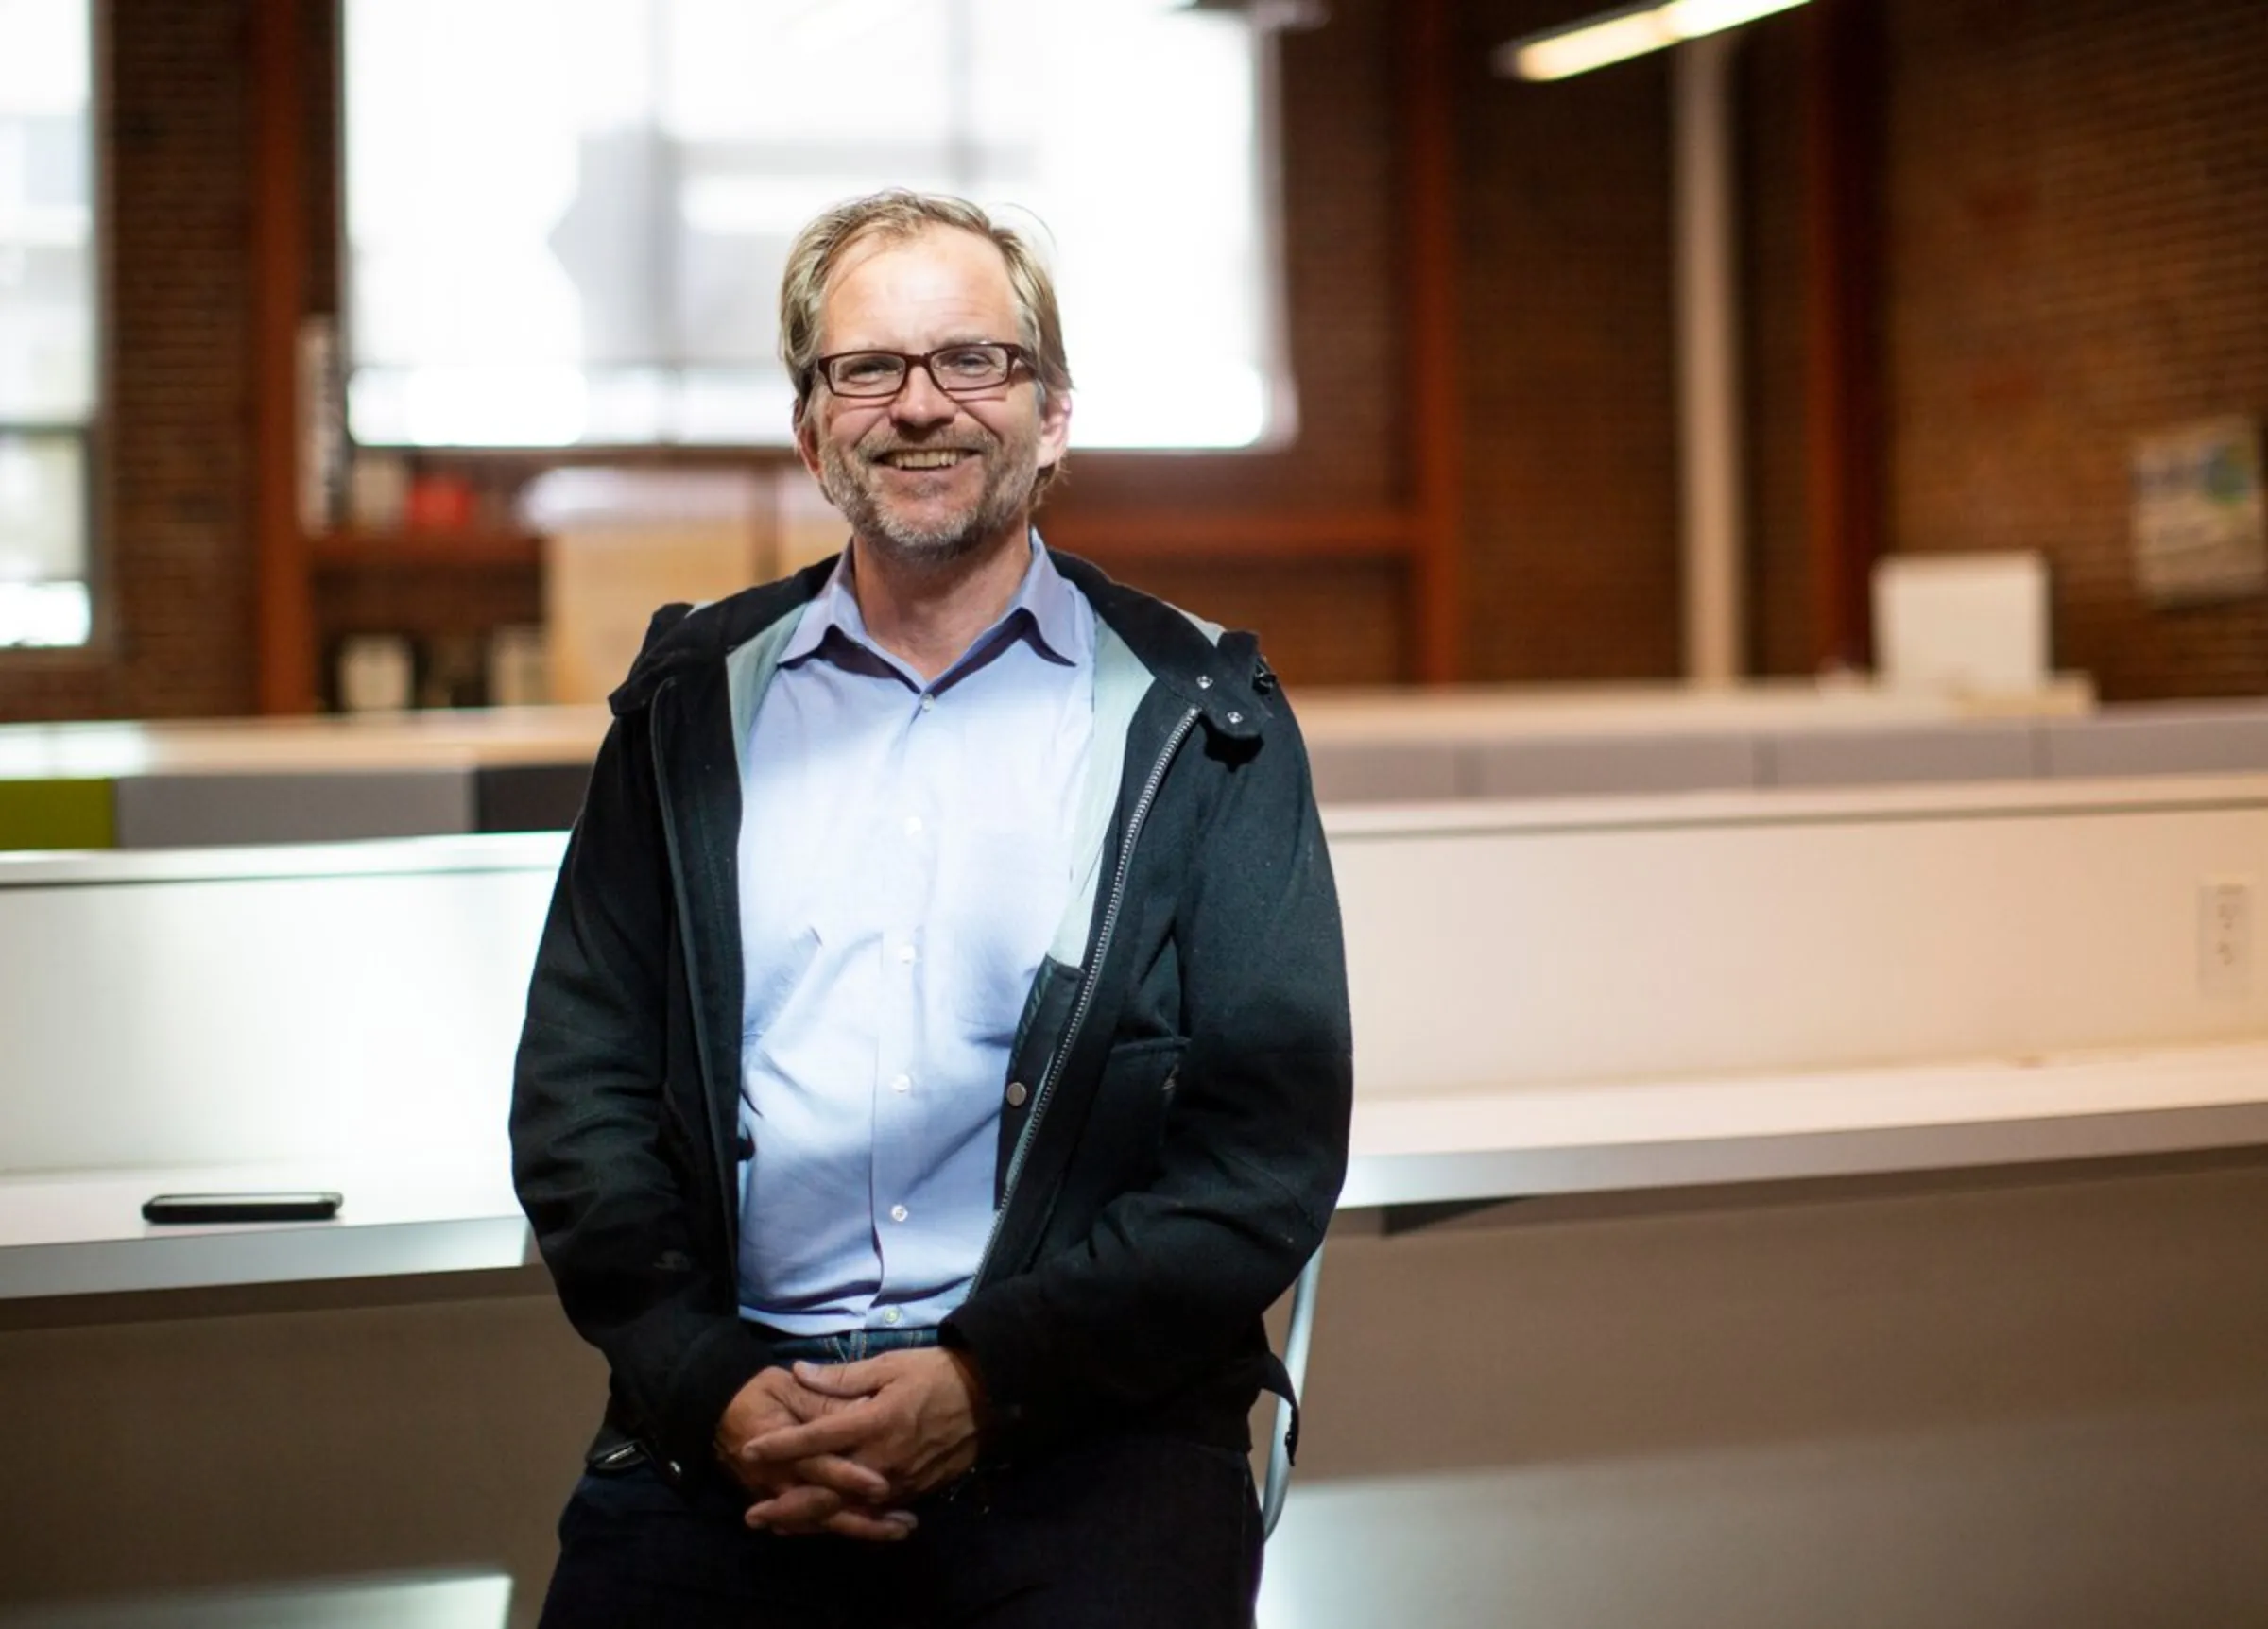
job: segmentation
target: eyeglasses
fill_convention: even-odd
[[[902,388],[913,367],[922,366],[940,393],[956,398],[998,388],[1008,381],[1019,362],[1030,369],[1034,362],[1030,352],[1021,345],[1003,342],[970,342],[947,346],[920,354],[881,351],[861,351],[838,353],[815,360],[812,370],[838,396],[850,399],[882,399],[893,397]]]

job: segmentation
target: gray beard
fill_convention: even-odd
[[[1000,447],[985,488],[974,506],[961,516],[949,516],[933,525],[919,524],[885,506],[867,476],[867,465],[832,442],[821,446],[821,489],[845,516],[857,539],[903,566],[935,569],[962,559],[1018,521],[1027,511],[1038,473],[1030,462],[1017,458],[1015,446]]]

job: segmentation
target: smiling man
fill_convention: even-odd
[[[610,1364],[610,1404],[565,1516],[543,1624],[1188,1629],[1247,1625],[1260,1565],[1246,1419],[1261,1387],[1280,1379],[1260,1320],[1319,1241],[1345,1170],[1350,1049],[1337,909],[1298,731],[1250,635],[1221,632],[1042,545],[1030,515],[1066,452],[1072,386],[1051,282],[1025,244],[965,201],[893,191],[840,206],[808,227],[791,251],[782,295],[782,353],[796,386],[796,445],[852,533],[837,559],[702,609],[665,608],[623,687],[560,876],[532,984],[514,1090],[518,1188],[570,1318]]]

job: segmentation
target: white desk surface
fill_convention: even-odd
[[[1506,833],[1874,823],[2000,817],[2256,808],[2268,801],[2268,772],[2031,780],[1961,781],[1826,788],[1736,788],[1554,798],[1459,798],[1400,804],[1325,806],[1319,813],[1332,843]]]
[[[2245,1043],[2081,1053],[1712,1080],[1687,1079],[1407,1098],[1357,1098],[1352,1139],[1354,1157],[1341,1208],[2001,1165],[2268,1144],[2268,1040]]]
[[[38,889],[159,883],[306,879],[391,875],[414,878],[448,872],[528,871],[547,876],[558,871],[569,835],[565,832],[455,833],[337,842],[129,850],[0,850],[0,889]],[[2268,779],[2259,787],[2268,797]]]
[[[1761,680],[1726,688],[1658,684],[1310,689],[1294,695],[1305,733],[1315,743],[1485,741],[1547,737],[1881,727],[1986,717],[2081,717],[2094,711],[2092,687],[2082,676],[2060,676],[2039,691],[2001,696],[1892,689],[1866,683]],[[605,706],[585,705],[411,712],[336,716],[43,723],[0,726],[0,780],[187,774],[297,773],[465,768],[519,763],[588,762],[609,722]]]
[[[167,721],[102,721],[0,726],[0,779],[19,779],[451,769],[522,763],[588,763],[594,755],[609,720],[606,707],[596,706],[439,710],[361,715]]]
[[[1708,1081],[1683,1080],[1357,1102],[1352,1163],[1341,1208],[1960,1168],[2268,1145],[2268,1040]],[[412,1168],[318,1161],[281,1167],[56,1174],[0,1179],[0,1298],[517,1267],[534,1259],[500,1148],[484,1158],[453,1154]],[[335,1188],[347,1200],[332,1223],[154,1227],[139,1219],[141,1202],[159,1192]]]
[[[484,1158],[453,1153],[421,1162],[369,1166],[344,1158],[265,1165],[48,1174],[0,1178],[0,1298],[374,1277],[517,1267],[533,1259],[531,1240],[509,1186],[508,1157],[500,1145]],[[160,1192],[338,1191],[345,1199],[337,1218],[327,1223],[153,1226],[141,1220],[141,1204]]]
[[[1471,744],[1541,738],[1864,729],[1982,719],[2077,718],[2094,714],[2096,704],[2091,679],[2076,674],[2055,676],[2040,689],[2006,694],[1894,688],[1862,680],[1752,679],[1731,686],[1704,686],[1673,681],[1650,683],[1322,688],[1292,691],[1291,698],[1310,744],[1441,742]]]
[[[389,1577],[228,1589],[193,1589],[124,1600],[0,1604],[0,1629],[307,1629],[310,1624],[334,1629],[501,1629],[508,1622],[513,1579],[506,1572],[486,1570],[475,1572],[430,1571]]]

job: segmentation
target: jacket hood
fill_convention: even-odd
[[[625,679],[609,696],[609,708],[617,718],[644,708],[663,681],[674,675],[721,662],[728,653],[782,617],[794,613],[821,592],[839,556],[832,556],[788,576],[697,607],[681,602],[665,605],[653,614],[639,655]]]

